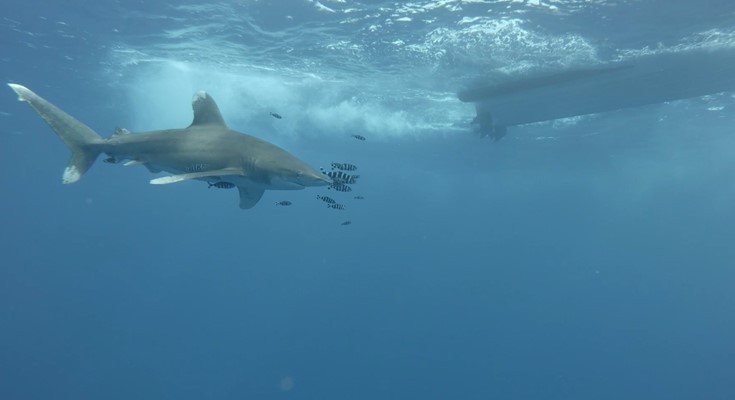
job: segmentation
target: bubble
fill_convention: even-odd
[[[286,377],[282,377],[279,383],[279,387],[281,391],[286,392],[290,391],[293,387],[294,385],[294,381],[293,377],[289,376],[284,376]]]

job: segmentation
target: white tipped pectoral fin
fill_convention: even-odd
[[[249,209],[255,206],[259,201],[262,197],[264,193],[264,189],[260,187],[256,186],[252,186],[246,187],[242,186],[238,186],[239,193],[240,197],[239,207],[242,209]]]
[[[21,101],[27,101],[31,98],[34,93],[24,86],[18,84],[8,83],[8,87],[9,85],[13,91],[18,95],[18,100]]]
[[[180,175],[176,175],[161,177],[150,180],[150,184],[158,185],[165,184],[169,184],[178,182],[190,179],[194,179],[194,177],[188,177],[184,175],[191,175],[189,174],[184,174]]]
[[[164,184],[169,184],[194,179],[217,176],[222,176],[243,175],[242,169],[237,168],[225,168],[225,169],[205,171],[160,177],[151,180],[150,183],[155,185]]]

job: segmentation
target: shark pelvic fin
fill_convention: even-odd
[[[150,183],[158,185],[161,184],[167,184],[179,182],[187,180],[209,177],[222,176],[243,175],[243,171],[238,168],[223,168],[225,169],[213,170],[181,174],[156,178],[151,180]]]

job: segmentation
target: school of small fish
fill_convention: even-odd
[[[320,168],[321,172],[332,179],[332,184],[328,185],[327,189],[339,192],[350,192],[354,189],[349,185],[355,185],[360,177],[360,175],[347,173],[344,171],[356,171],[358,168],[355,164],[343,162],[331,162],[331,171],[327,171],[323,168]],[[346,205],[338,202],[333,197],[322,195],[316,195],[317,199],[325,203],[329,209],[340,210],[346,210]],[[237,187],[234,183],[223,181],[208,182],[208,188],[231,189]],[[210,165],[201,163],[199,164],[194,164],[186,168],[186,172],[200,172],[206,170]],[[293,203],[287,199],[275,202],[275,206],[291,206]],[[352,223],[349,219],[340,223],[343,227]],[[363,200],[365,196],[357,195],[352,198],[358,200]],[[359,135],[351,135],[360,140],[365,140],[365,138]],[[274,118],[281,119],[281,115],[270,113]],[[108,162],[116,162],[116,160],[111,160]]]
[[[342,183],[338,184],[333,184],[328,186],[329,191],[330,190],[334,190],[340,192],[351,192],[353,188],[345,184],[340,184]]]
[[[328,185],[328,189],[334,189],[338,191],[351,191],[350,185],[356,184],[359,177],[359,175],[347,175],[340,172],[339,174],[329,173],[325,174],[332,179],[332,184]],[[347,189],[341,190],[339,188],[346,188]]]
[[[358,184],[359,175],[351,172],[359,170],[356,164],[345,162],[330,162],[331,170],[327,170],[320,168],[321,172],[332,180],[332,184],[328,185],[327,189],[337,192],[347,193],[353,190],[352,185]],[[347,210],[347,205],[341,203],[335,198],[323,195],[317,195],[317,199],[325,203],[329,209],[338,210]],[[353,224],[351,220],[346,220],[339,224],[345,226]],[[364,200],[365,197],[361,195],[356,195],[352,197],[356,200]],[[351,135],[359,140],[365,140],[364,136],[356,135]],[[334,195],[340,196],[338,193]]]
[[[358,170],[357,165],[345,162],[331,162],[331,172],[321,168],[320,169],[325,175],[332,179],[332,184],[328,185],[327,189],[345,193],[353,190],[350,185],[356,185],[360,175],[346,173]],[[329,209],[340,210],[346,210],[346,205],[338,202],[335,198],[323,195],[317,195],[317,200],[324,202]],[[223,181],[208,182],[208,188],[231,189],[236,187],[234,183]],[[201,163],[192,165],[186,168],[187,173],[201,172],[209,168],[208,164]],[[287,199],[275,202],[275,206],[291,206],[293,203]],[[361,141],[365,141],[366,137],[353,133],[352,137]],[[277,119],[282,119],[281,115],[274,112],[269,112],[270,116]],[[352,220],[345,220],[339,225],[346,226],[352,224]],[[363,200],[365,196],[357,195],[353,197],[356,200]],[[110,162],[118,162],[114,159],[104,160]]]

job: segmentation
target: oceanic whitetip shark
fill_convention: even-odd
[[[205,92],[197,92],[192,99],[193,121],[187,128],[131,133],[124,129],[119,129],[108,139],[103,138],[90,128],[25,87],[17,84],[9,84],[21,101],[27,102],[48,124],[71,150],[71,158],[63,174],[63,183],[68,184],[78,181],[91,166],[102,152],[109,157],[104,161],[116,163],[126,161],[125,165],[143,165],[153,172],[166,171],[172,175],[152,179],[151,184],[167,184],[195,179],[215,184],[219,182],[228,182],[238,187],[240,198],[240,208],[249,209],[256,205],[266,190],[297,190],[309,186],[323,186],[331,184],[331,179],[281,148],[258,138],[232,130],[227,126],[213,98]]]

